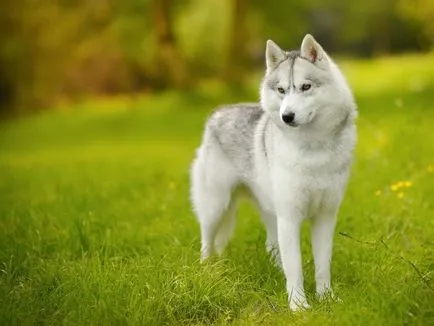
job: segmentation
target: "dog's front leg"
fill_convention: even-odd
[[[333,238],[336,222],[336,211],[330,212],[322,212],[312,220],[311,229],[311,237],[313,253],[315,265],[315,271],[316,289],[317,295],[321,298],[328,294],[333,295],[331,284],[331,276],[330,269],[332,253]]]
[[[309,307],[305,295],[303,281],[302,262],[300,246],[300,230],[302,219],[299,213],[294,212],[289,213],[278,216],[278,240],[281,256],[282,264],[287,283],[288,298],[290,309],[294,311]]]

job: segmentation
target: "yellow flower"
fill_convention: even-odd
[[[430,173],[434,172],[434,165],[430,165],[432,164],[428,165],[427,170],[428,173]]]
[[[403,192],[399,192],[397,195],[398,198],[401,199],[404,197],[404,193]]]
[[[392,184],[391,186],[391,190],[395,192],[396,191],[400,188],[398,184]]]
[[[405,181],[404,184],[405,187],[410,187],[414,184],[410,181]]]
[[[397,182],[396,184],[398,188],[402,188],[403,187],[405,183],[401,181]]]
[[[382,194],[381,190],[377,190],[375,193],[376,196],[380,196]]]

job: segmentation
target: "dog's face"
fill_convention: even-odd
[[[264,109],[268,112],[275,123],[283,127],[292,128],[319,123],[324,123],[329,118],[335,119],[329,115],[336,114],[329,109],[335,107],[343,100],[338,96],[341,92],[335,79],[331,61],[320,45],[314,39],[311,35],[306,35],[302,43],[300,51],[283,52],[273,41],[267,41],[266,57],[267,69],[261,89],[261,102]]]

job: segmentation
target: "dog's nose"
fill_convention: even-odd
[[[289,124],[293,122],[295,117],[295,113],[293,112],[289,112],[291,113],[285,114],[282,115],[282,119],[285,123]]]

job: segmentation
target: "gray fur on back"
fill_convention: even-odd
[[[227,105],[219,108],[212,114],[207,123],[208,135],[215,140],[225,155],[242,176],[247,176],[254,171],[254,142],[256,128],[261,118],[268,119],[260,105],[256,103],[244,103],[242,104]],[[284,62],[288,60],[290,61],[291,70],[296,58],[300,57],[300,51],[289,51],[285,53],[285,58],[277,66],[275,70]],[[265,143],[265,132],[257,131],[263,136],[261,148],[257,148],[267,159],[267,153]],[[274,89],[278,81],[276,78],[271,78],[268,82],[266,86]],[[266,122],[262,127],[266,128]],[[287,73],[291,74],[291,71]]]
[[[243,174],[252,170],[253,166],[253,152],[255,128],[264,113],[259,104],[251,103],[243,104],[230,105],[221,107],[211,115],[208,121],[207,126],[211,136],[217,141],[223,152],[236,168]]]

